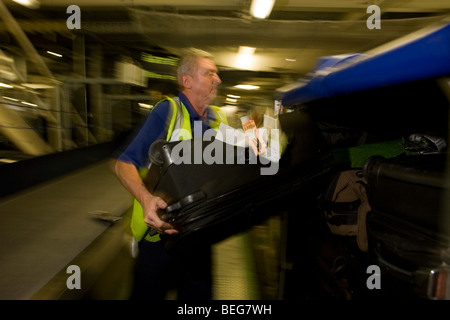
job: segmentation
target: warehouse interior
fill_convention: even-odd
[[[170,1],[150,0],[32,0],[26,1],[0,0],[0,169],[3,179],[0,189],[0,223],[2,242],[0,253],[0,300],[128,299],[134,259],[129,225],[131,197],[113,174],[111,159],[117,156],[154,105],[164,96],[177,93],[176,64],[184,49],[195,47],[213,53],[222,83],[215,103],[229,114],[233,126],[240,127],[240,117],[254,112],[273,115],[276,102],[291,86],[311,77],[321,58],[371,52],[395,45],[421,30],[437,23],[449,22],[450,4],[447,0],[374,1],[276,0],[268,17],[256,18],[251,13],[252,0],[209,1],[205,0]],[[316,292],[313,284],[293,273],[293,261],[298,261],[300,253],[293,253],[291,236],[284,233],[290,224],[300,222],[283,210],[242,233],[236,234],[214,245],[215,300],[346,299],[326,292]],[[67,287],[69,265],[81,266],[82,290],[72,290]],[[367,8],[373,5],[380,9],[380,28],[369,28],[369,22],[373,12]],[[247,48],[253,59],[242,65],[238,54]],[[300,273],[311,272],[309,265],[302,265]],[[305,288],[297,292],[295,287],[301,283]],[[243,90],[239,85],[252,86]],[[177,298],[169,294],[167,300]]]

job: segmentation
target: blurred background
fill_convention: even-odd
[[[233,121],[250,112],[272,113],[283,88],[309,76],[321,57],[365,52],[447,18],[450,12],[450,2],[446,0],[372,0],[277,0],[270,3],[267,15],[255,16],[252,0],[170,0],[1,0],[0,5],[0,168],[2,175],[0,206],[2,237],[0,255],[0,299],[126,298],[130,280],[129,271],[133,263],[128,246],[130,240],[127,236],[129,196],[112,174],[107,160],[121,149],[133,131],[163,96],[176,93],[176,65],[183,48],[196,47],[212,53],[219,68],[222,81],[216,104],[226,109]],[[239,235],[217,245],[217,250],[225,250],[231,258],[219,262],[216,271],[218,299],[282,299],[284,292],[280,290],[283,280],[279,272],[280,244],[284,240],[279,232],[283,219],[278,217],[254,229],[251,234]],[[66,265],[82,264],[83,291],[68,291],[66,285]],[[381,29],[369,29],[366,22],[372,14],[366,11],[371,4],[381,8]],[[239,265],[230,264],[231,260],[242,261]],[[218,260],[227,255],[218,254]]]
[[[220,69],[222,84],[217,102],[219,106],[230,105],[235,112],[246,112],[252,108],[273,108],[275,90],[304,76],[314,67],[318,57],[366,51],[437,21],[449,10],[448,1],[312,1],[304,0],[276,1],[267,19],[253,18],[250,13],[251,1],[123,1],[78,1],[80,29],[69,29],[67,25],[74,22],[76,12],[67,10],[73,1],[49,0],[25,2],[3,1],[5,7],[2,11],[1,40],[2,113],[1,136],[2,149],[11,151],[11,156],[3,157],[7,161],[90,145],[111,140],[122,132],[130,130],[161,96],[175,91],[175,66],[180,50],[187,47],[196,47],[212,52]],[[366,23],[370,15],[365,12],[371,3],[381,7],[381,29],[368,29]],[[240,89],[237,85],[251,85],[250,90]],[[239,54],[244,48],[244,61]]]

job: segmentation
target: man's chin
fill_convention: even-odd
[[[216,94],[212,95],[209,95],[207,98],[207,103],[208,105],[212,103],[214,100],[215,102],[215,100],[217,96]]]

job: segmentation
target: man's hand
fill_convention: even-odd
[[[144,221],[147,226],[162,234],[175,234],[179,232],[170,224],[160,219],[158,212],[158,210],[163,210],[167,208],[167,204],[161,197],[151,195],[144,200],[142,204],[143,209],[144,213]]]
[[[149,227],[160,233],[171,234],[175,234],[179,232],[170,224],[160,219],[158,214],[158,210],[165,210],[168,204],[161,198],[153,195],[148,191],[139,175],[137,169],[133,164],[120,161],[116,161],[115,164],[114,169],[117,176],[123,185],[139,202],[143,208],[145,224]]]

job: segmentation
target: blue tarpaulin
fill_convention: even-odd
[[[372,53],[360,54],[353,54],[321,58],[318,63],[310,78],[302,81],[296,86],[284,93],[281,100],[284,108],[322,98],[329,98],[371,89],[413,81],[450,75],[450,23],[441,26],[426,29],[393,42],[393,46],[388,48],[380,47]]]

